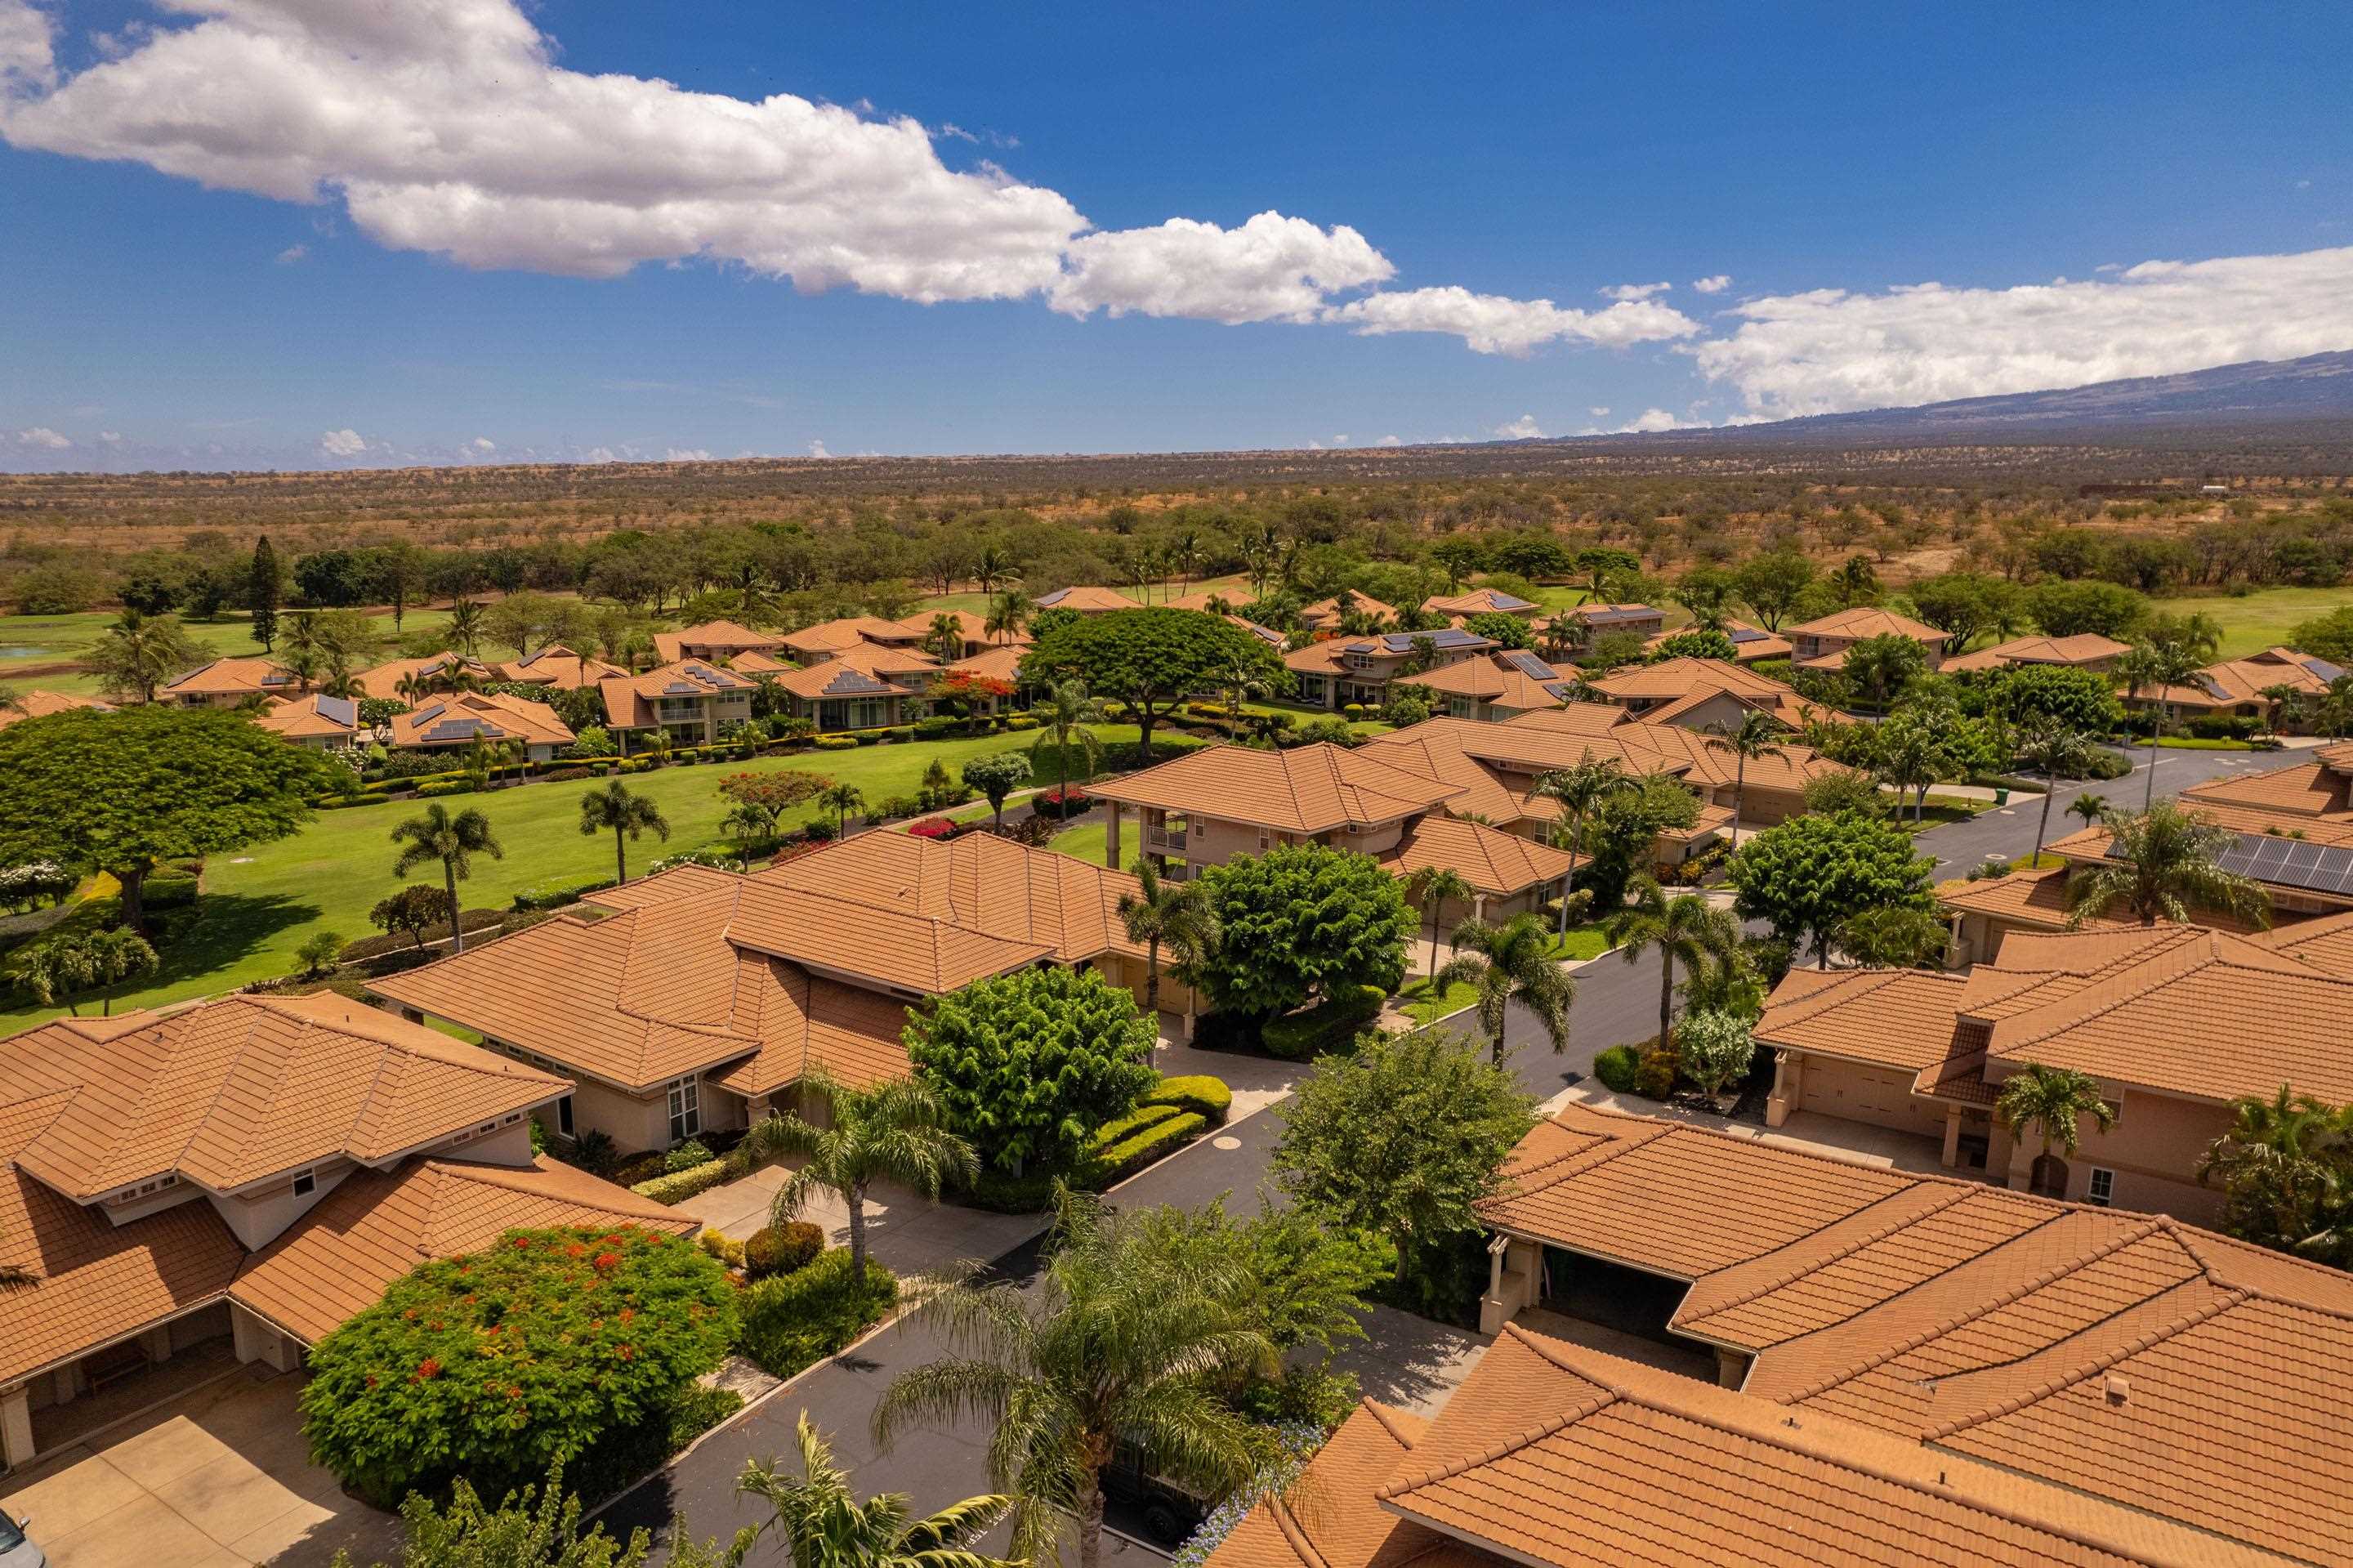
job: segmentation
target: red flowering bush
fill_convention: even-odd
[[[958,826],[946,817],[932,817],[921,820],[909,825],[905,831],[910,836],[926,839],[947,839],[955,836]]]
[[[543,1476],[552,1462],[575,1460],[601,1442],[669,1422],[675,1401],[725,1356],[737,1327],[736,1293],[721,1265],[687,1241],[638,1229],[514,1231],[478,1255],[426,1263],[389,1287],[381,1299],[322,1339],[310,1355],[313,1374],[301,1399],[312,1456],[364,1497],[389,1508],[412,1490],[435,1492],[461,1472],[491,1497]]]
[[[1082,814],[1091,808],[1091,799],[1082,788],[1073,785],[1063,788],[1043,790],[1031,797],[1030,803],[1036,814],[1063,820]]]

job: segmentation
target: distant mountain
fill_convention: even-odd
[[[1941,439],[1977,431],[2015,437],[2025,427],[2047,427],[2080,434],[2105,426],[2155,423],[2227,423],[2353,417],[2353,351],[2339,351],[2285,361],[2241,363],[2176,375],[2110,381],[2070,388],[1960,399],[1921,406],[1803,418],[1741,428],[1738,434],[1754,439]]]

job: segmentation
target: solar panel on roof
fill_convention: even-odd
[[[1727,629],[1727,634],[1736,645],[1767,639],[1771,635],[1757,628],[1741,628]]]
[[[1514,650],[1501,655],[1505,662],[1527,676],[1539,681],[1549,681],[1556,679],[1556,672],[1534,653],[1525,650]]]
[[[356,700],[322,695],[317,699],[317,709],[324,716],[339,724],[349,726],[355,722],[357,708]]]
[[[2347,673],[2344,669],[2327,661],[2316,657],[2306,656],[2304,661],[2306,667],[2316,677],[2325,682],[2333,682]]]
[[[2279,835],[2240,833],[2217,858],[2218,868],[2274,885],[2328,892],[2353,893],[2353,848],[2320,844]],[[2121,847],[2112,842],[2105,858],[2123,859]]]

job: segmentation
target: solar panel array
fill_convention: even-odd
[[[427,744],[477,738],[500,738],[507,733],[498,726],[470,716],[462,719],[449,719],[437,724],[420,736],[420,742]]]
[[[357,704],[355,699],[322,695],[316,699],[317,712],[333,722],[346,726],[354,725],[357,715]]]
[[[2276,886],[2353,895],[2353,849],[2322,844],[2279,835],[2239,832],[2216,861],[2221,869]],[[2112,842],[2105,854],[2108,859],[2124,859],[2122,847]]]
[[[1505,652],[1500,656],[1504,662],[1532,679],[1541,682],[1550,682],[1558,679],[1557,672],[1531,652],[1524,650],[1513,650]]]
[[[857,670],[845,666],[840,673],[824,687],[824,695],[879,694],[892,692],[892,687]]]
[[[1727,634],[1736,645],[1769,639],[1772,634],[1757,628],[1742,626],[1727,628]]]
[[[2341,666],[2317,657],[2306,655],[2304,660],[2305,666],[2317,678],[2325,682],[2332,683],[2347,673]]]

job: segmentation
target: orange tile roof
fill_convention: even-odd
[[[380,1298],[385,1288],[425,1261],[479,1252],[512,1229],[632,1226],[686,1238],[699,1232],[702,1222],[543,1155],[522,1168],[436,1159],[414,1160],[389,1172],[361,1171],[347,1177],[282,1235],[244,1263],[228,1289],[230,1298],[306,1343],[313,1343]]]
[[[1721,690],[1772,701],[1795,694],[1789,686],[1729,662],[1679,656],[1655,663],[1620,668],[1593,683],[1597,689],[1617,702],[1679,698],[1704,689]]]
[[[878,646],[903,643],[924,635],[922,631],[913,631],[904,623],[865,615],[820,622],[783,636],[781,645],[796,654],[805,656],[835,654],[864,645]]]
[[[987,616],[965,611],[949,611],[919,612],[895,623],[901,631],[920,642],[931,634],[934,620],[943,617],[955,624],[960,636],[966,645],[1007,646],[1019,648],[1029,646],[1031,640],[1024,633],[1013,633],[1002,638],[992,635],[986,630]]]
[[[1457,872],[1475,891],[1505,898],[1543,885],[1558,883],[1572,867],[1569,854],[1533,840],[1481,824],[1442,816],[1427,816],[1405,832],[1397,846],[1377,855],[1376,861],[1399,877],[1409,877],[1426,868],[1440,867]]]
[[[629,673],[622,667],[578,652],[562,644],[550,644],[523,659],[498,665],[495,679],[503,682],[542,684],[555,690],[573,690],[592,687],[609,676],[626,676]]]
[[[1541,608],[1526,600],[1490,588],[1478,588],[1460,595],[1429,597],[1420,607],[1425,612],[1440,615],[1467,617],[1485,613],[1524,614]]]
[[[1948,1057],[1965,981],[1957,974],[1912,969],[1820,970],[1796,968],[1776,987],[1753,1033],[1760,1044],[1917,1070]]]
[[[934,656],[913,650],[861,641],[844,647],[825,662],[776,675],[775,683],[782,689],[811,701],[831,694],[881,694],[873,689],[878,683],[888,683],[895,678],[933,673],[941,666]]]
[[[668,665],[688,656],[684,651],[690,647],[729,652],[746,651],[770,651],[781,645],[785,640],[775,634],[758,631],[732,621],[722,620],[705,622],[676,631],[656,633],[653,640],[659,660]]]
[[[1833,613],[1789,629],[1787,634],[1793,638],[1810,635],[1859,641],[1884,635],[1901,636],[1927,643],[1943,644],[1951,641],[1951,634],[1912,619],[1873,607],[1856,607]]]
[[[1764,660],[1787,657],[1794,652],[1793,645],[1784,638],[1750,623],[1727,618],[1722,624],[1725,633],[1735,635],[1736,652],[1736,662],[1744,666]],[[1645,641],[1645,652],[1655,653],[1677,631],[1661,631]]]
[[[2284,646],[2274,646],[2247,658],[2221,662],[2200,668],[2196,685],[2165,687],[2157,693],[2126,694],[2127,702],[2159,700],[2184,707],[2210,707],[2263,701],[2263,692],[2275,686],[2285,686],[2306,695],[2326,692],[2329,681],[2308,665],[2308,656]]]
[[[1368,748],[1352,750],[1326,742],[1283,750],[1262,750],[1239,746],[1211,746],[1093,789],[1098,797],[1128,804],[1181,810],[1293,832],[1317,834],[1345,826],[1384,823],[1426,811],[1461,792],[1458,787],[1399,767]]]
[[[94,698],[31,689],[17,695],[16,707],[0,709],[0,729],[25,719],[47,716],[56,713],[83,710],[114,712],[113,705]]]
[[[254,715],[254,724],[293,741],[309,738],[349,739],[357,733],[356,705],[314,693],[300,698],[270,697],[267,710]],[[340,717],[329,709],[338,709],[350,717]]]
[[[701,658],[688,658],[670,662],[640,675],[615,675],[601,680],[597,686],[611,727],[629,729],[650,727],[660,724],[658,702],[664,697],[699,699],[733,692],[750,692],[757,683],[750,674],[734,673]]]
[[[1409,1562],[1421,1568],[1488,1568],[1493,1560],[1378,1507],[1377,1492],[1427,1427],[1419,1417],[1364,1399],[1333,1433],[1294,1483],[1281,1493],[1261,1499],[1224,1538],[1207,1560],[1217,1568],[1403,1568]]]
[[[1299,620],[1312,630],[1319,630],[1327,622],[1336,625],[1340,617],[1339,596],[1335,595],[1302,607],[1299,612]],[[1378,620],[1395,621],[1400,614],[1396,608],[1365,594],[1350,593],[1354,609]]]
[[[462,693],[430,698],[390,720],[393,747],[423,747],[469,744],[477,737],[489,741],[517,740],[534,745],[569,746],[575,736],[546,704],[500,693]]]
[[[300,681],[293,672],[274,661],[259,657],[232,657],[215,660],[180,675],[159,689],[159,695],[166,692],[175,696],[270,694],[300,689]]]
[[[1645,710],[1640,716],[1644,723],[1683,725],[1685,719],[1708,705],[1723,698],[1767,715],[1792,732],[1801,729],[1808,720],[1809,705],[1789,691],[1769,697],[1735,692],[1721,687],[1699,686],[1686,695]]]
[[[2129,645],[2093,632],[2059,637],[2030,636],[2011,640],[1946,661],[1943,668],[1948,672],[1992,670],[2023,664],[2050,664],[2084,667],[2103,660],[2113,660],[2129,651]]]
[[[1107,612],[1142,608],[1136,600],[1114,589],[1095,586],[1075,586],[1039,595],[1034,602],[1039,609],[1066,609],[1083,613]]]
[[[1943,883],[1934,892],[1944,909],[1988,915],[2015,924],[2056,930],[2067,928],[2069,917],[2065,904],[2065,889],[2070,868],[2063,866],[2034,871],[2013,872],[1999,877]],[[2092,930],[2122,928],[2128,923],[2100,916],[2087,916],[2079,928]]]
[[[1566,689],[1573,676],[1562,674],[1548,683],[1514,666],[1501,662],[1498,658],[1472,658],[1422,673],[1395,678],[1395,684],[1419,686],[1443,695],[1471,697],[1496,707],[1525,711],[1561,707],[1565,699],[1551,688],[1556,686]]]
[[[2353,977],[2353,909],[2252,934],[2247,938],[2257,945],[2289,955],[2312,967],[2335,975]]]
[[[2353,810],[2348,810],[2348,782],[2343,774],[2317,760],[2279,769],[2222,777],[2182,789],[2179,799],[2189,803],[2231,806],[2301,817],[2338,818],[2353,821]]]
[[[566,1082],[338,995],[298,998],[229,997],[165,1015],[132,1014],[100,1021],[63,1018],[0,1041],[0,1094],[28,1125],[13,1156],[18,1165],[77,1201],[92,1201],[167,1174],[215,1192],[229,1192],[335,1155],[377,1163],[511,1112],[550,1102],[568,1090]]]
[[[460,670],[485,683],[501,678],[490,665],[449,651],[424,657],[392,661],[359,673],[356,678],[365,696],[387,700],[401,700],[398,687],[403,679],[415,673],[430,679]]]
[[[944,667],[947,673],[962,673],[1019,683],[1023,681],[1021,662],[1029,645],[1023,643],[991,647],[981,652],[953,662]]]

